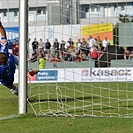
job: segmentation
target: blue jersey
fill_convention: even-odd
[[[0,81],[3,85],[8,86],[12,85],[14,80],[14,75],[16,67],[15,65],[14,56],[8,52],[8,44],[6,38],[2,38],[1,41],[0,48],[0,52],[3,52],[7,54],[8,58],[6,62],[2,65],[0,65]]]
[[[1,38],[0,51],[0,52],[4,52],[8,54],[7,55],[9,54],[8,50],[8,46],[7,39],[5,38]]]
[[[3,52],[7,54],[8,57],[9,55],[8,48],[8,44],[6,38],[2,38],[1,41],[2,43],[0,45],[0,52]],[[0,74],[4,73],[7,68],[8,70],[8,63],[9,65],[8,61],[6,62],[2,65],[0,65]]]

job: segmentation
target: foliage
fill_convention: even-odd
[[[119,14],[119,19],[118,17],[119,21],[119,22],[124,23],[133,22],[133,16],[131,16],[127,14],[125,15]]]

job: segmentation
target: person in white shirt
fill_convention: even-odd
[[[104,40],[103,39],[103,43],[104,51],[108,50],[107,49],[108,45],[110,45],[110,42],[106,36]]]
[[[40,42],[38,44],[38,49],[44,49],[44,41],[43,43],[42,38],[40,38]]]
[[[76,44],[78,52],[80,53],[80,51],[82,43],[80,39],[79,38]]]
[[[96,40],[93,38],[91,37],[93,36],[89,36],[88,41],[89,39],[89,43],[90,51],[92,49],[95,44]]]

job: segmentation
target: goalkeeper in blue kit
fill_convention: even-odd
[[[17,64],[18,66],[18,58],[12,54],[10,52],[9,54],[8,48],[8,44],[7,40],[6,33],[3,26],[2,25],[1,20],[0,23],[0,32],[1,36],[0,45],[0,80],[1,84],[2,84],[8,88],[9,88],[12,93],[18,95],[18,88],[13,84],[14,80],[14,76],[16,67]],[[35,70],[31,70],[31,72],[29,69],[29,73],[32,77],[33,76],[39,71]]]

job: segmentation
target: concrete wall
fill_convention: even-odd
[[[127,1],[121,0],[110,0],[112,1],[107,0],[103,0],[99,2],[99,0],[81,0],[79,1],[80,5],[80,11],[76,13],[80,13],[77,15],[79,19],[77,22],[82,24],[108,22],[112,22],[115,24],[117,21],[118,16],[119,18],[119,14],[123,14],[124,15],[126,14],[133,15],[133,1],[131,0],[125,0]],[[19,2],[17,1],[12,0],[8,1],[9,2],[2,0],[4,1],[0,2],[0,7],[1,11],[0,15],[5,26],[11,26],[11,27],[15,25],[18,26],[19,16]],[[49,24],[53,21],[52,17],[56,15],[55,14],[62,14],[60,13],[55,13],[53,16],[52,13],[50,18],[50,13],[49,15],[47,10],[46,13],[46,14],[37,15],[36,12],[38,8],[47,8],[47,5],[52,3],[54,0],[49,1],[49,3],[48,2],[47,0],[38,0],[38,2],[36,4],[34,0],[29,0],[29,22],[34,24],[35,22],[36,24],[36,25],[44,23],[44,25],[46,25],[48,24],[48,20],[51,21]],[[65,7],[63,7],[63,11],[64,19],[63,24],[66,24],[66,21],[67,17],[65,13],[66,12],[67,14],[69,7],[68,9],[66,8],[68,3],[63,3]],[[93,7],[94,6],[99,7],[99,11],[98,12],[94,12],[90,11],[91,7]],[[55,19],[54,20],[56,24],[59,23],[60,25],[61,20],[59,20],[59,16],[58,19]],[[17,11],[18,16],[14,16],[14,11]],[[7,16],[5,18],[3,12],[7,12]],[[76,20],[73,14],[72,19]],[[56,20],[60,21],[59,22],[56,22]],[[124,5],[124,10],[122,9],[123,7]],[[50,12],[50,8],[52,8],[51,6],[49,9]],[[56,1],[55,5],[57,3]],[[88,4],[92,3],[91,4],[91,5]],[[88,11],[86,10],[89,9]],[[8,13],[9,11],[9,15]]]
[[[128,47],[130,47],[128,46],[133,47],[133,22],[131,23],[120,23],[119,26],[119,45],[121,46]]]

